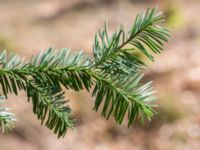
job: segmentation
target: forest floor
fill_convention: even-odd
[[[27,102],[25,93],[20,93],[20,96],[9,95],[9,105],[17,115],[16,127],[13,132],[7,135],[0,134],[0,150],[11,150],[15,149],[38,150],[126,150],[199,150],[200,138],[200,43],[200,19],[199,15],[200,1],[196,0],[185,1],[183,0],[167,2],[151,3],[142,3],[136,2],[120,1],[108,4],[99,3],[94,0],[74,0],[73,2],[61,0],[60,1],[48,0],[41,1],[37,0],[33,1],[22,0],[17,2],[10,0],[6,1],[0,0],[0,50],[5,48],[18,54],[29,58],[40,51],[52,47],[56,49],[65,48],[69,48],[73,50],[78,50],[83,49],[85,53],[92,56],[92,46],[94,37],[96,30],[104,25],[106,19],[112,32],[119,25],[123,24],[129,28],[139,10],[157,5],[159,10],[163,10],[166,14],[167,18],[166,25],[171,29],[172,37],[165,47],[165,51],[161,55],[156,57],[156,61],[149,64],[149,68],[146,72],[145,80],[153,80],[155,89],[157,90],[159,108],[152,122],[142,125],[138,124],[128,129],[125,124],[117,126],[111,118],[108,122],[100,116],[100,113],[92,112],[93,100],[90,93],[84,92],[79,93],[67,91],[66,97],[70,99],[74,115],[77,120],[76,129],[69,131],[64,139],[59,139],[50,131],[40,124],[40,123],[32,113],[32,107]]]

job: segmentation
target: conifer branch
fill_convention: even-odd
[[[41,124],[45,123],[46,126],[50,129],[54,130],[54,134],[58,134],[58,137],[64,136],[66,133],[68,128],[73,128],[74,124],[74,122],[70,115],[71,110],[68,105],[65,104],[69,101],[64,100],[64,92],[63,92],[59,90],[58,92],[55,86],[51,87],[46,83],[48,82],[44,82],[43,85],[39,82],[38,84],[37,81],[34,83],[30,81],[27,85],[27,93],[28,101],[29,101],[31,97],[33,106],[33,111],[37,116],[40,121],[41,119]]]
[[[150,121],[154,113],[153,103],[156,98],[153,96],[154,92],[151,82],[147,83],[142,83],[142,79],[143,75],[140,70],[146,67],[145,62],[134,53],[138,51],[153,61],[153,54],[159,54],[163,49],[164,42],[167,42],[170,35],[167,29],[156,25],[164,19],[162,14],[155,15],[155,9],[148,9],[146,13],[139,13],[133,25],[129,31],[125,32],[123,26],[109,37],[106,23],[103,30],[98,32],[95,37],[93,48],[94,59],[84,55],[81,51],[72,53],[67,49],[63,49],[59,51],[54,51],[51,49],[44,51],[33,57],[28,62],[18,56],[13,54],[8,56],[5,51],[0,54],[0,84],[2,88],[2,94],[7,97],[8,93],[13,93],[17,95],[19,90],[23,90],[27,93],[28,101],[32,100],[33,110],[39,120],[60,137],[65,135],[68,129],[74,127],[74,121],[71,116],[71,110],[64,98],[63,88],[78,91],[85,89],[89,91],[94,87],[92,94],[95,99],[94,110],[97,111],[102,104],[102,116],[108,119],[112,115],[118,124],[122,123],[127,114],[128,120],[128,126],[131,126],[135,121],[139,120],[143,121],[146,117]],[[14,116],[11,114],[2,117],[2,112],[6,109],[0,109],[0,126],[4,126],[8,123],[14,120]]]
[[[129,126],[137,119],[138,119],[139,114],[142,122],[143,122],[145,117],[149,120],[152,118],[154,111],[152,108],[153,106],[152,102],[156,100],[156,99],[157,98],[152,95],[156,92],[152,89],[151,85],[152,83],[150,82],[144,85],[140,83],[141,78],[142,80],[143,75],[135,74],[136,75],[131,76],[133,75],[128,76],[124,79],[120,79],[116,78],[114,79],[108,78],[104,78],[94,75],[95,76],[97,80],[96,85],[93,91],[92,96],[96,97],[95,103],[94,110],[97,111],[103,102],[102,116],[107,118],[108,119],[112,113],[116,121],[116,123],[121,124],[124,119],[126,112],[128,115],[128,126]]]
[[[131,72],[135,73],[140,69],[145,68],[145,64],[142,60],[135,56],[135,51],[140,51],[151,60],[154,61],[153,57],[151,53],[152,52],[156,54],[162,52],[163,43],[168,41],[168,39],[170,36],[169,31],[163,27],[158,26],[157,23],[161,22],[165,19],[162,14],[163,13],[155,14],[155,8],[151,10],[149,8],[146,13],[142,12],[138,14],[134,23],[130,30],[126,33],[122,25],[120,29],[113,33],[109,38],[108,31],[106,23],[103,30],[98,32],[95,37],[95,41],[93,47],[94,57],[95,59],[94,68],[102,71],[106,73],[110,73],[113,75],[118,75],[122,76],[123,75],[127,76]],[[98,39],[99,36],[100,42]]]

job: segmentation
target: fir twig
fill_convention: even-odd
[[[167,42],[170,35],[168,30],[157,25],[159,22],[163,21],[163,14],[155,14],[155,9],[148,9],[145,14],[142,12],[138,14],[135,21],[130,30],[127,33],[122,26],[110,36],[108,30],[106,23],[103,30],[98,32],[95,37],[93,48],[94,59],[84,55],[81,51],[72,53],[69,49],[65,49],[55,52],[51,48],[33,57],[26,62],[18,56],[13,54],[7,55],[5,51],[0,54],[0,62],[1,66],[0,73],[0,84],[2,88],[2,94],[7,97],[8,93],[13,93],[17,95],[19,90],[23,90],[27,93],[28,101],[31,100],[33,105],[33,111],[41,122],[51,129],[60,137],[65,135],[68,128],[73,128],[74,122],[70,114],[71,108],[65,104],[69,101],[64,100],[64,93],[62,87],[78,91],[85,89],[89,91],[94,87],[92,94],[95,99],[94,110],[97,111],[102,104],[102,116],[108,119],[111,116],[115,117],[116,123],[121,124],[127,113],[128,119],[128,126],[132,125],[135,121],[139,120],[143,121],[146,117],[150,121],[154,113],[153,107],[154,107],[153,101],[157,98],[153,97],[154,92],[151,82],[145,84],[141,82],[143,75],[140,70],[147,66],[142,59],[137,56],[134,52],[139,51],[148,58],[153,61],[153,54],[159,54],[163,49],[164,42]],[[3,107],[0,111],[0,127],[10,127],[9,123],[15,120],[12,114],[3,115],[5,110]]]

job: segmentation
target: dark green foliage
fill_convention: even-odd
[[[64,100],[64,92],[56,90],[54,86],[51,87],[47,82],[42,83],[38,83],[37,80],[34,84],[34,81],[30,81],[27,85],[27,95],[29,99],[28,98],[28,101],[31,97],[33,106],[33,111],[42,122],[40,123],[43,124],[45,120],[45,125],[49,128],[55,131],[53,132],[59,135],[57,137],[64,136],[68,128],[72,128],[73,126],[73,121],[70,115],[71,109],[65,104],[69,101]]]
[[[112,113],[117,123],[121,124],[123,120],[126,113],[128,113],[128,118],[129,120],[128,125],[130,126],[137,118],[140,113],[142,120],[145,116],[146,117],[150,120],[153,114],[153,111],[151,107],[151,102],[155,100],[155,97],[151,95],[155,92],[151,89],[151,83],[148,83],[144,85],[141,85],[140,82],[142,75],[136,74],[135,75],[131,75],[124,78],[118,79],[117,78],[113,80],[107,78],[97,82],[95,88],[93,92],[93,96],[96,96],[95,106],[94,109],[97,110],[104,99],[104,101],[102,113],[102,115],[108,119]]]
[[[136,118],[140,115],[142,120],[145,116],[150,120],[153,114],[151,102],[156,99],[152,95],[154,92],[151,87],[151,84],[149,83],[143,85],[140,81],[142,77],[139,72],[139,69],[145,68],[145,63],[141,60],[135,56],[134,51],[140,51],[151,60],[153,61],[153,57],[151,53],[160,53],[162,50],[163,42],[167,42],[169,35],[170,37],[168,30],[164,28],[157,25],[158,22],[163,21],[163,17],[161,14],[155,15],[155,9],[152,10],[148,9],[146,13],[142,12],[138,14],[134,23],[130,30],[126,33],[122,27],[117,31],[110,37],[109,37],[106,24],[103,31],[99,31],[96,35],[94,45],[93,47],[95,63],[94,63],[93,67],[102,77],[102,81],[97,76],[97,80],[93,95],[97,97],[95,103],[95,110],[98,110],[100,104],[104,101],[102,115],[108,119],[111,113],[112,113],[117,123],[121,124],[127,111],[129,121],[128,125],[130,126]],[[99,34],[100,41],[97,39]],[[108,110],[110,105],[110,110]]]
[[[128,119],[128,127],[135,121],[139,119],[143,121],[146,117],[150,121],[154,112],[152,108],[154,106],[152,102],[156,99],[153,95],[154,91],[151,86],[151,82],[144,84],[140,83],[143,76],[139,69],[143,69],[147,66],[142,60],[135,55],[134,51],[139,51],[153,61],[153,57],[152,53],[156,54],[162,52],[163,43],[168,40],[169,34],[168,30],[156,24],[164,19],[161,14],[155,15],[155,9],[152,10],[148,9],[146,13],[139,13],[131,29],[126,33],[123,26],[109,37],[106,23],[104,29],[96,34],[95,41],[93,47],[94,59],[92,59],[80,52],[75,52],[71,54],[69,49],[63,49],[60,51],[55,52],[51,49],[45,51],[32,58],[30,61],[25,62],[19,56],[11,54],[7,59],[6,50],[0,56],[1,67],[0,72],[0,82],[2,89],[2,94],[6,96],[10,93],[18,94],[18,90],[23,90],[27,93],[28,101],[32,101],[33,107],[33,111],[41,122],[45,124],[48,128],[53,130],[59,137],[65,135],[68,128],[74,128],[74,121],[70,116],[71,109],[65,104],[69,101],[64,100],[64,93],[62,87],[78,91],[85,89],[89,92],[94,84],[92,96],[96,97],[94,108],[96,112],[102,104],[102,116],[108,118],[112,115],[118,124],[121,124],[127,113]],[[6,118],[0,118],[3,122]]]

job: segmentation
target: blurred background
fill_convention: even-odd
[[[59,139],[50,131],[41,125],[32,112],[32,104],[27,102],[26,94],[22,92],[19,96],[9,95],[8,104],[16,114],[18,119],[15,130],[7,135],[0,134],[0,150],[107,150],[199,150],[200,140],[200,35],[200,0],[72,0],[18,0],[0,0],[0,50],[6,49],[10,52],[13,52],[28,58],[42,50],[52,47],[55,49],[68,48],[75,50],[83,49],[85,53],[91,55],[92,51],[93,38],[97,29],[103,27],[105,19],[107,21],[111,32],[120,25],[130,26],[138,12],[147,8],[156,6],[159,11],[164,11],[166,17],[165,26],[169,28],[173,37],[169,40],[171,41],[165,45],[165,50],[160,56],[156,56],[156,63],[149,63],[149,67],[146,73],[145,80],[153,80],[155,89],[157,90],[158,104],[157,113],[151,122],[144,125],[137,124],[128,129],[124,123],[120,126],[115,124],[113,119],[107,121],[97,113],[92,110],[94,100],[91,98],[90,94],[84,91],[79,93],[68,91],[66,93],[66,97],[71,99],[70,104],[73,110],[73,114],[77,121],[75,130],[69,130],[64,139]]]

